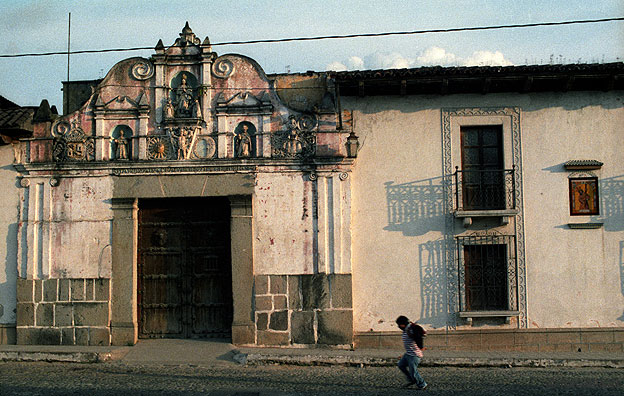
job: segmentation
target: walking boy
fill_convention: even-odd
[[[401,358],[398,364],[399,369],[406,375],[408,382],[405,386],[416,385],[418,390],[424,390],[427,386],[427,384],[418,372],[417,368],[423,356],[421,349],[423,345],[422,338],[427,332],[420,326],[410,322],[408,318],[404,316],[399,316],[396,320],[398,327],[403,331],[402,338],[405,350],[405,354]]]

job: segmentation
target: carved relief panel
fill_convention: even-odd
[[[52,157],[55,162],[75,161],[93,161],[95,158],[95,140],[93,136],[86,135],[76,120],[70,123],[66,121],[62,121],[55,124],[52,130],[53,140],[53,153]]]
[[[304,114],[299,116],[291,115],[289,118],[288,129],[274,133],[272,137],[272,147],[273,149],[272,156],[279,158],[306,158],[315,155],[316,139],[314,129],[317,124],[316,116],[312,115]]]

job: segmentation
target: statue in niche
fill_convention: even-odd
[[[187,85],[187,78],[185,74],[182,74],[181,78],[181,82],[176,91],[176,99],[175,106],[176,116],[181,117],[190,117],[193,115],[194,111],[195,100],[193,98],[193,89]]]
[[[170,119],[174,118],[175,114],[175,111],[172,102],[170,98],[168,98],[167,101],[165,108],[165,114],[164,118],[166,119]]]
[[[242,126],[242,131],[236,135],[235,140],[236,153],[236,157],[251,157],[251,138],[248,132],[249,126],[244,124]]]
[[[200,104],[198,99],[195,99],[193,117],[198,118],[202,118]]]
[[[128,140],[124,134],[124,130],[120,130],[120,134],[118,138],[110,138],[115,144],[115,160],[128,160]]]

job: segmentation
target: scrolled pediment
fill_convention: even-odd
[[[251,112],[259,112],[272,111],[273,107],[266,92],[261,92],[260,98],[248,92],[243,91],[237,93],[228,99],[225,98],[222,92],[216,100],[216,108],[217,112],[229,112],[244,111],[248,113]]]
[[[107,111],[114,112],[135,112],[141,110],[147,110],[149,107],[144,93],[141,93],[138,97],[133,99],[125,95],[118,95],[111,99],[103,98],[101,94],[96,99],[95,106],[95,110],[107,112]]]

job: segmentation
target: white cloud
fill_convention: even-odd
[[[359,57],[355,56],[351,56],[348,60],[349,70],[362,70],[366,68],[363,59]]]
[[[327,71],[344,71],[348,70],[346,65],[337,61],[334,61],[327,65],[326,68]]]
[[[373,69],[396,69],[413,67],[415,61],[412,59],[403,56],[403,55],[396,52],[388,53],[376,52],[366,57],[366,64],[368,68]]]
[[[457,61],[457,57],[453,54],[448,52],[445,49],[438,47],[433,46],[426,49],[416,60],[418,64],[423,65],[451,65]]]
[[[451,53],[440,47],[434,46],[426,49],[418,56],[414,59],[403,55],[397,52],[387,53],[375,52],[367,56],[363,59],[357,56],[352,56],[344,63],[336,61],[329,64],[325,69],[329,70],[341,71],[348,70],[363,70],[412,68],[422,66],[492,66],[505,66],[514,65],[499,51],[475,51],[468,58],[463,58]]]
[[[471,56],[463,60],[462,64],[465,66],[509,66],[514,64],[506,59],[503,54],[499,51],[494,52],[486,51],[475,51]]]

